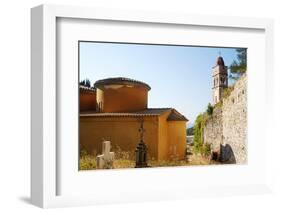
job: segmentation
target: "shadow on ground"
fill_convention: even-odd
[[[31,204],[31,198],[26,196],[21,196],[23,197],[19,197],[19,200],[23,202],[23,203],[30,204]]]

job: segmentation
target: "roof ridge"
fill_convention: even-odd
[[[83,85],[79,85],[79,89],[89,91],[94,91],[92,92],[96,91],[96,88],[94,87],[88,87]]]
[[[152,88],[146,83],[142,81],[136,80],[131,78],[123,77],[111,77],[109,78],[101,79],[96,81],[94,84],[95,87],[98,87],[99,85],[115,83],[126,82],[140,84],[144,86],[149,90]]]
[[[149,109],[175,109],[171,107],[154,107],[156,108],[152,107],[150,108],[146,108]]]
[[[171,113],[168,115],[167,120],[168,121],[189,121],[186,117],[175,109],[172,109]]]

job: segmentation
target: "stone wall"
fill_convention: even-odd
[[[222,111],[221,107],[215,107],[212,116],[208,118],[208,119],[204,128],[204,143],[212,144],[212,150],[218,151],[222,142],[223,129],[222,122]]]
[[[235,163],[241,164],[246,163],[247,159],[247,146],[246,148],[247,140],[247,76],[243,75],[235,84],[233,90],[228,97],[222,100],[222,104],[214,109],[213,115],[207,120],[204,130],[204,142],[211,144],[212,150],[219,153],[220,160],[224,162]]]

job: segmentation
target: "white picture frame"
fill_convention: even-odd
[[[134,202],[146,200],[161,200],[205,196],[243,194],[271,192],[271,180],[272,176],[270,160],[270,130],[267,125],[273,112],[273,97],[270,91],[274,88],[271,79],[274,79],[273,66],[273,21],[269,19],[206,16],[198,15],[155,13],[143,11],[129,11],[106,9],[102,9],[67,6],[42,5],[31,9],[31,75],[32,81],[31,96],[32,100],[31,106],[31,200],[33,204],[44,208],[51,207],[85,205],[122,202]],[[263,100],[268,109],[265,113],[266,125],[266,140],[262,141],[266,149],[265,156],[266,160],[261,168],[256,168],[257,174],[264,173],[263,177],[249,185],[249,181],[225,184],[207,185],[193,184],[193,186],[185,185],[182,179],[177,180],[182,184],[182,189],[177,185],[170,184],[164,191],[160,189],[162,182],[156,187],[150,186],[153,192],[146,192],[138,189],[118,192],[110,194],[99,191],[100,195],[95,194],[91,195],[82,192],[78,195],[68,194],[62,194],[58,195],[59,175],[61,168],[58,164],[59,154],[57,144],[58,135],[57,128],[58,110],[57,89],[60,83],[57,78],[57,23],[59,18],[86,20],[96,20],[141,23],[151,23],[155,25],[178,26],[198,26],[204,28],[223,28],[231,32],[232,29],[241,30],[253,29],[264,32],[264,73],[266,77],[264,81],[265,87],[260,89],[265,95]],[[127,177],[130,173],[137,178],[141,172],[148,177],[156,170],[150,169],[145,171],[141,170],[133,174],[131,170],[122,172],[121,176],[128,182],[131,178]],[[156,175],[164,176],[166,171],[172,171],[177,176],[184,175],[184,168],[171,169],[166,167],[165,169],[157,170]],[[220,171],[225,168],[208,168],[208,170]],[[241,167],[239,171],[247,172],[248,167]],[[198,168],[191,168],[193,172],[198,173]],[[128,192],[128,197],[123,194]],[[132,188],[131,183],[128,187]],[[122,192],[123,196],[118,195]]]

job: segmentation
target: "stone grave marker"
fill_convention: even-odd
[[[111,145],[109,144],[112,142],[108,141],[103,141],[102,148],[102,154],[97,156],[97,168],[100,169],[112,169],[113,167],[114,156],[114,152],[110,152]]]

